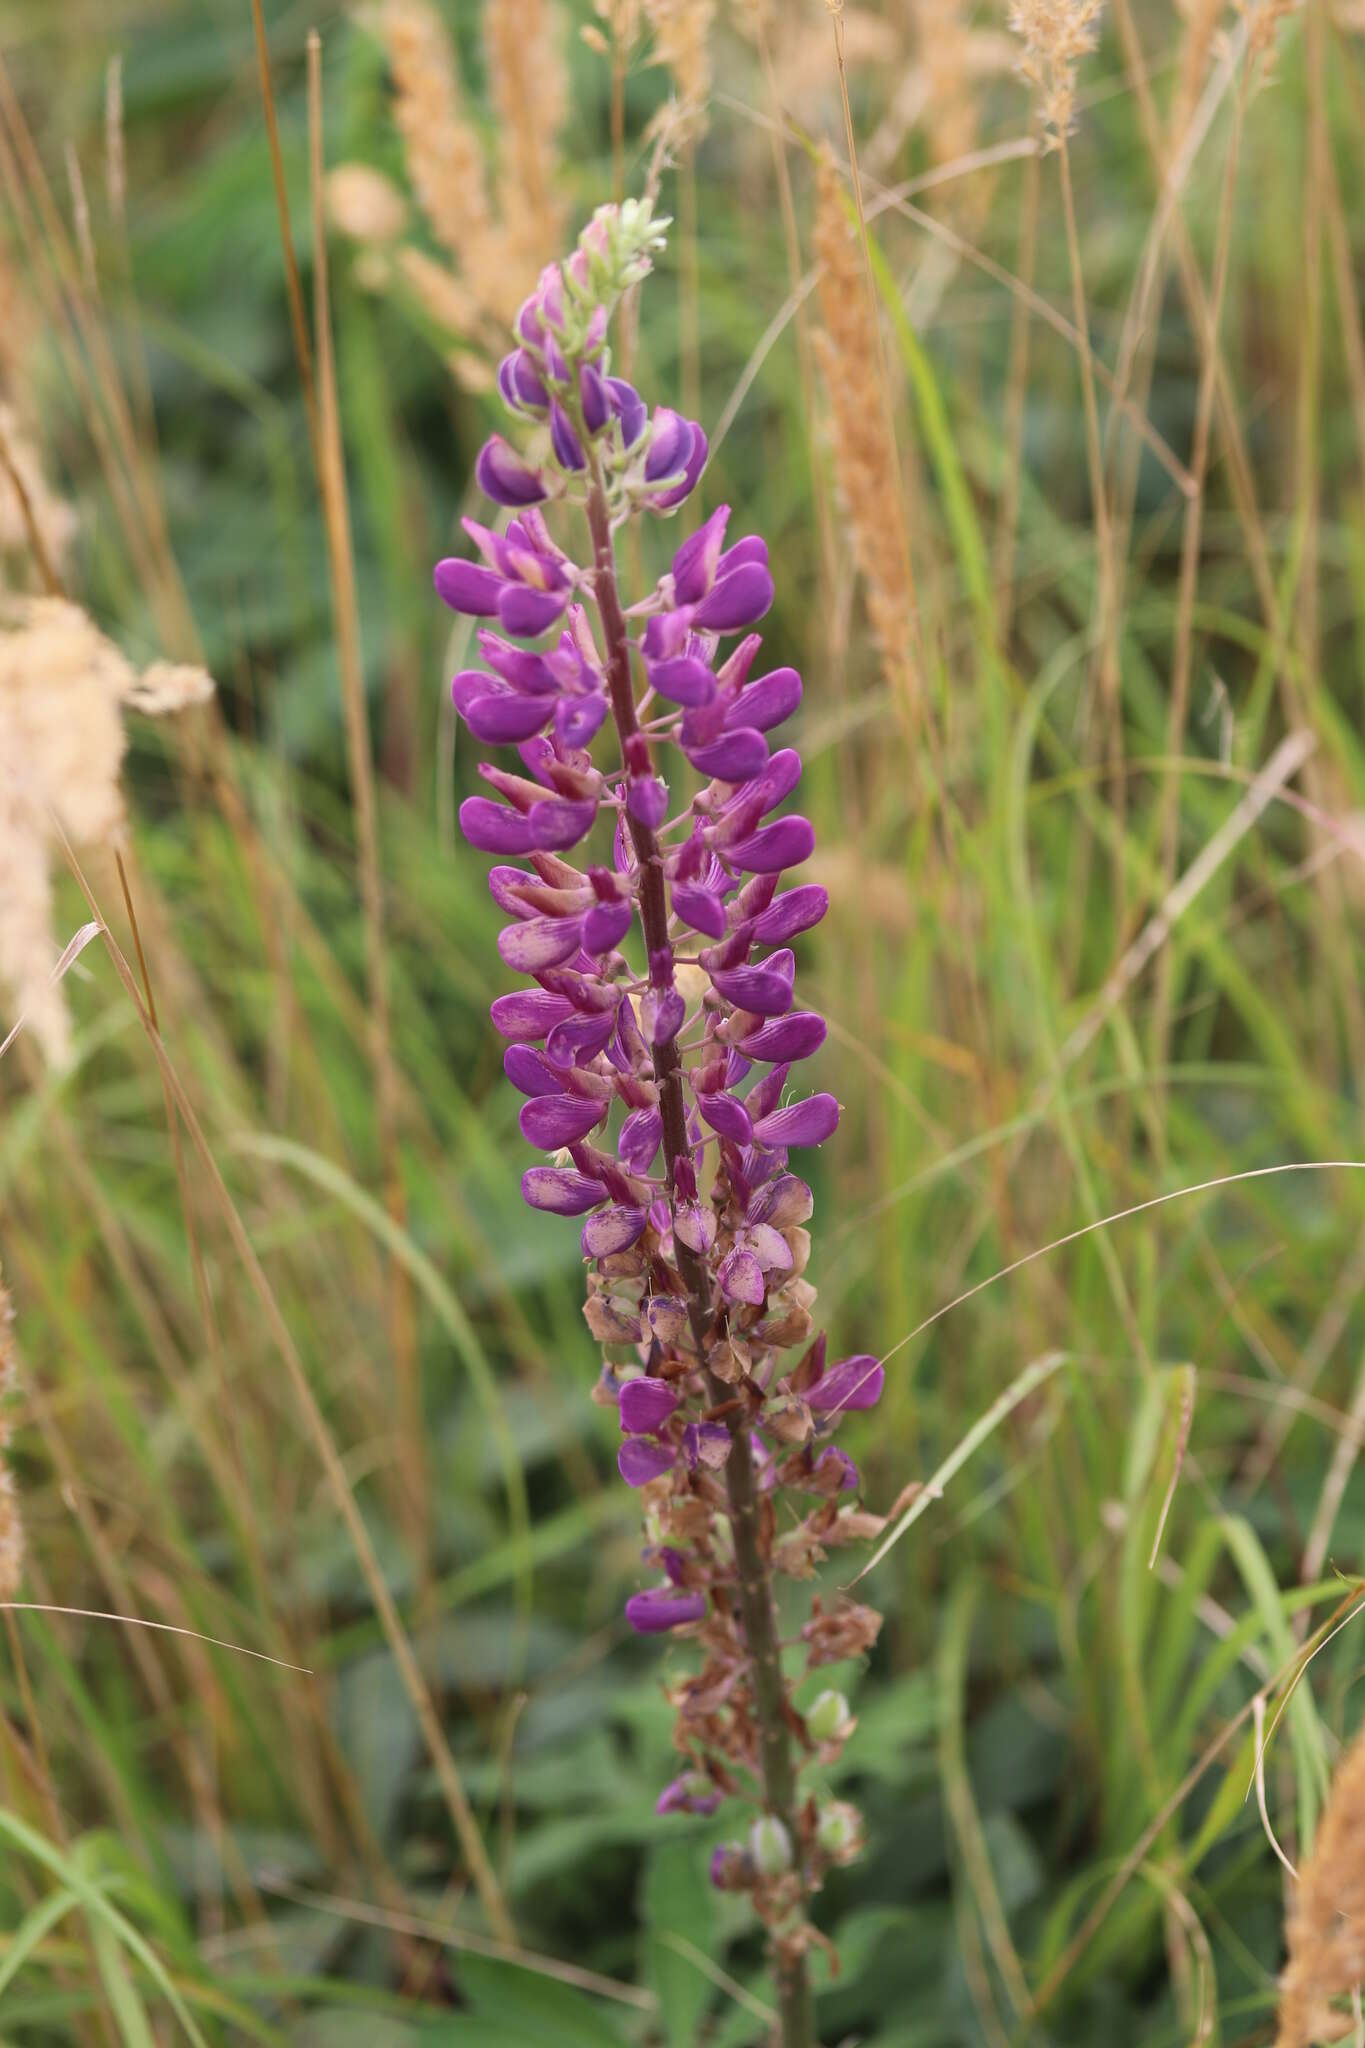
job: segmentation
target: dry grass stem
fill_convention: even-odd
[[[1310,1854],[1304,1862],[1285,1929],[1290,1960],[1282,1977],[1276,2048],[1311,2048],[1311,2044],[1339,2040],[1351,2030],[1352,2016],[1332,2003],[1358,1991],[1365,1980],[1365,1736],[1359,1733],[1337,1768]]]

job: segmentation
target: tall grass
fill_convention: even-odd
[[[1075,129],[1048,153],[999,7],[954,10],[960,105],[948,126],[932,63],[938,8],[847,10],[847,123],[831,20],[810,6],[707,12],[710,103],[677,126],[676,9],[566,7],[553,209],[572,219],[658,168],[680,235],[676,294],[658,289],[633,344],[642,379],[661,392],[701,378],[704,417],[726,423],[705,489],[781,559],[773,657],[804,669],[807,785],[834,908],[807,955],[847,1134],[819,1163],[821,1302],[842,1351],[894,1345],[879,1429],[852,1443],[878,1511],[923,1481],[870,1585],[889,1622],[869,1670],[843,1673],[861,1722],[838,1784],[869,1816],[869,1855],[819,1902],[842,1969],[817,1969],[822,2038],[883,2044],[1270,2040],[1293,1884],[1274,1850],[1304,1868],[1337,1753],[1359,1723],[1358,1557],[1365,1534],[1365,1175],[1260,1169],[1364,1159],[1365,345],[1359,289],[1365,73],[1353,11],[1115,1],[1075,76]],[[167,11],[132,1],[90,17],[11,10],[0,52],[0,196],[18,349],[0,370],[46,492],[77,518],[45,566],[21,507],[0,534],[14,591],[64,590],[133,663],[198,662],[216,678],[213,710],[130,728],[123,853],[55,836],[52,958],[91,919],[104,925],[60,983],[75,1029],[65,1069],[22,1032],[0,1062],[0,1249],[19,1358],[8,1455],[25,1528],[24,1573],[0,1648],[0,2035],[15,2042],[758,2043],[768,2025],[755,1929],[704,1884],[709,1837],[652,1814],[668,1733],[658,1673],[617,1620],[637,1567],[632,1511],[615,1486],[572,1237],[520,1207],[513,1114],[488,1027],[496,912],[449,822],[470,774],[442,699],[461,658],[428,591],[488,421],[484,319],[454,327],[391,246],[322,236],[324,169],[360,161],[429,206],[370,23],[319,9],[311,136],[305,12],[266,8],[262,21],[290,242],[282,242],[249,0]],[[468,138],[507,218],[506,94],[478,7],[446,7]],[[451,245],[410,209],[403,247],[444,271]],[[847,376],[866,436],[857,506]]]

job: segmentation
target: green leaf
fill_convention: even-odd
[[[645,1925],[643,1979],[658,1998],[668,2048],[692,2048],[714,1990],[698,1959],[708,1959],[714,1947],[714,1896],[706,1876],[705,1850],[694,1831],[661,1843],[650,1856],[645,1869],[642,1906]]]

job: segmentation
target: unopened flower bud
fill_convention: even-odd
[[[792,1866],[793,1856],[791,1838],[784,1824],[774,1816],[765,1814],[753,1823],[749,1837],[749,1851],[754,1867],[761,1877],[770,1878],[779,1876]]]
[[[860,1852],[862,1837],[862,1817],[856,1808],[847,1802],[837,1801],[828,1804],[819,1813],[816,1830],[816,1842],[820,1852],[835,1862],[849,1861]]]
[[[717,1890],[732,1891],[746,1889],[753,1881],[754,1869],[750,1856],[741,1843],[731,1841],[717,1846],[712,1855],[709,1868],[710,1882]]]
[[[847,1698],[838,1690],[826,1689],[820,1693],[805,1716],[807,1730],[814,1740],[823,1743],[841,1740],[852,1725],[853,1718]]]

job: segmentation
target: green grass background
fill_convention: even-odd
[[[0,1069],[0,1252],[25,1360],[13,1454],[31,1557],[24,1598],[140,1616],[310,1667],[290,1672],[190,1637],[33,1611],[14,1613],[0,1654],[0,2040],[16,2043],[712,2044],[764,2038],[760,1944],[741,1904],[711,1895],[707,1826],[655,1820],[670,1718],[659,1682],[681,1652],[631,1640],[620,1616],[636,1579],[634,1504],[616,1481],[574,1230],[528,1212],[517,1193],[522,1150],[486,1007],[504,984],[478,855],[451,834],[452,797],[471,786],[471,751],[441,718],[453,650],[428,565],[448,549],[491,409],[448,375],[440,341],[400,303],[368,292],[341,242],[331,251],[337,363],[380,824],[405,1225],[388,1221],[366,1008],[365,960],[324,539],[291,340],[247,0],[6,7],[0,43],[60,208],[69,215],[68,146],[86,175],[99,270],[98,319],[131,386],[145,365],[169,544],[223,712],[217,734],[137,726],[127,778],[136,818],[128,857],[147,965],[169,1057],[290,1333],[531,1956],[620,1980],[620,1998],[477,1953],[488,1935],[467,1888],[439,1782],[332,1489],[206,1162],[182,1133],[183,1189],[144,1029],[97,946],[70,978],[79,1060],[68,1076],[43,1075],[18,1049]],[[1108,1004],[1102,992],[1161,897],[1160,820],[1181,498],[1149,453],[1136,472],[1119,642],[1125,775],[1102,773],[1089,650],[1096,555],[1075,349],[1035,321],[1024,412],[1015,613],[996,631],[995,569],[1013,294],[895,208],[873,225],[927,653],[917,721],[892,700],[866,625],[833,485],[825,412],[806,413],[792,326],[764,355],[703,489],[764,532],[779,576],[767,654],[802,667],[809,802],[834,907],[802,947],[805,998],[832,1020],[820,1077],[846,1116],[814,1166],[819,1309],[839,1352],[898,1348],[877,1415],[849,1431],[872,1507],[929,1477],[1022,1375],[1036,1369],[864,1589],[887,1613],[884,1638],[850,1689],[861,1723],[832,1782],[867,1811],[869,1852],[818,1905],[842,1968],[816,1966],[823,2038],[880,2044],[1253,2042],[1270,2038],[1286,1884],[1257,1812],[1252,1696],[1271,1702],[1264,1798],[1280,1844],[1298,1860],[1358,1714],[1359,1624],[1329,1642],[1276,1717],[1309,1633],[1354,1597],[1365,1497],[1350,1459],[1362,1425],[1365,1175],[1342,1170],[1269,1176],[1146,1209],[1026,1265],[903,1341],[950,1299],[1052,1239],[1212,1178],[1291,1162],[1361,1159],[1365,416],[1352,404],[1365,255],[1362,44],[1310,0],[1244,111],[1229,244],[1223,354],[1245,436],[1274,611],[1267,620],[1215,434],[1179,786],[1182,871],[1289,730],[1312,734],[1300,800],[1271,802],[1162,947],[1170,977],[1170,1046],[1153,1061],[1154,966]],[[764,76],[730,9],[716,27],[717,93],[695,163],[702,418],[715,421],[789,291]],[[1072,153],[1093,348],[1110,367],[1159,199],[1128,55],[1112,19],[1084,70]],[[297,259],[311,287],[304,35],[321,30],[328,162],[359,158],[403,176],[380,47],[359,17],[294,5],[268,8]],[[140,659],[168,649],[160,610],[102,470],[78,381],[54,347],[37,369],[52,471],[83,517],[73,589]],[[1027,168],[1018,159],[949,180],[918,196],[938,223],[1013,273]],[[585,42],[566,43],[573,72],[563,176],[575,224],[612,191],[608,68]],[[1202,351],[1175,281],[1158,293],[1145,406],[1156,431],[1187,461]],[[690,292],[677,244],[642,297],[638,381],[676,397]],[[1180,212],[1207,281],[1236,88],[1221,97],[1181,195]],[[804,137],[845,150],[831,39],[786,140],[808,263],[811,184]],[[896,61],[850,71],[854,126],[866,143],[922,52],[906,9],[887,8]],[[1036,291],[1068,317],[1071,292],[1055,158],[1042,161]],[[126,256],[106,202],[102,130],[106,66],[121,57],[128,173]],[[1029,132],[1025,89],[1006,72],[977,88],[981,146]],[[405,1276],[420,1366],[420,1415],[398,1395],[389,1307],[395,1267]],[[1164,108],[1174,85],[1180,17],[1154,0],[1133,17]],[[627,180],[667,84],[641,45],[627,87]],[[1303,1556],[1335,1459],[1345,1483],[1325,1565],[1303,1585]],[[817,0],[770,20],[774,49],[830,31]],[[117,880],[93,857],[88,872],[119,944],[134,957]],[[922,123],[882,168],[885,183],[931,169]],[[446,9],[477,84],[478,8]],[[816,494],[835,509],[836,562],[822,573]],[[61,939],[87,914],[63,881]],[[1331,257],[1333,186],[1348,264]],[[645,538],[651,574],[676,528]]]

